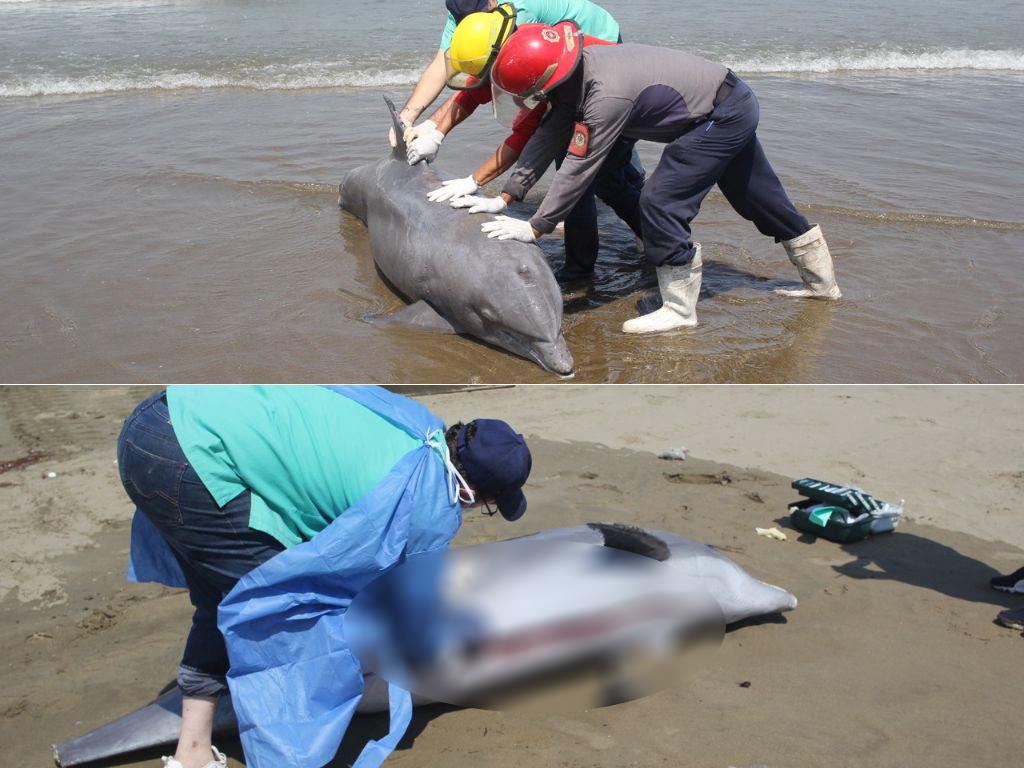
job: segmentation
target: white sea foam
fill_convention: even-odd
[[[769,53],[728,62],[733,69],[741,73],[832,73],[855,72],[920,71],[1024,71],[1024,50],[993,50],[941,49],[918,51],[894,48],[861,49],[823,53],[810,51],[787,54]]]
[[[277,74],[240,73],[236,75],[208,75],[195,72],[163,72],[139,75],[133,74],[69,78],[53,78],[47,77],[24,81],[0,82],[0,98],[60,95],[92,95],[138,91],[177,91],[203,89],[293,90],[339,88],[365,88],[414,84],[421,72],[413,69],[383,70],[353,70],[337,72],[316,71],[303,73],[298,66],[299,73]]]
[[[352,62],[320,61],[241,69],[237,72],[213,73],[162,71],[117,72],[81,77],[44,76],[28,79],[0,80],[0,98],[60,95],[93,95],[139,91],[177,91],[203,89],[295,90],[341,88],[374,88],[415,84],[420,72],[417,68],[386,69],[352,66]],[[853,72],[858,73],[887,72],[1024,71],[1024,50],[980,50],[958,49],[923,51],[877,48],[861,49],[826,53],[817,52],[769,53],[731,60],[725,56],[726,63],[739,73],[818,74]],[[28,0],[0,0],[4,2],[20,2]]]

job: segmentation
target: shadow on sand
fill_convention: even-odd
[[[389,717],[387,713],[371,715],[362,715],[353,719],[336,756],[325,768],[347,768],[355,762],[366,743],[371,740],[381,738],[388,733]],[[459,708],[450,705],[436,704],[417,707],[413,710],[412,719],[406,732],[396,748],[396,752],[410,749],[419,735],[434,718]]]
[[[636,301],[637,311],[642,314],[655,311],[662,303],[655,272],[651,265],[644,263],[633,265],[616,265],[611,269],[598,264],[593,291],[567,300],[564,307],[565,314],[571,314],[605,305],[642,290],[643,294]],[[769,291],[778,286],[793,287],[797,285],[791,281],[776,281],[730,265],[716,262],[704,264],[700,299],[703,300],[741,288]]]
[[[869,579],[895,581],[934,591],[955,599],[1004,607],[1020,605],[1021,597],[1000,592],[990,589],[989,579],[1002,574],[987,564],[959,552],[951,547],[913,533],[898,531],[847,544],[835,544],[795,530],[786,516],[775,520],[779,525],[797,533],[797,541],[809,545],[838,546],[857,560],[831,568],[839,574],[858,580]]]

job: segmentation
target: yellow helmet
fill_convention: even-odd
[[[453,34],[450,47],[445,54],[447,77],[446,82],[449,87],[459,90],[466,90],[479,87],[485,83],[491,66],[500,48],[513,32],[516,12],[512,4],[503,4],[488,12],[478,12],[467,15],[458,25]]]

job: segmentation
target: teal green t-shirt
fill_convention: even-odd
[[[251,491],[250,527],[269,534],[287,547],[311,539],[348,509],[388,473],[400,459],[423,443],[377,414],[338,393],[316,386],[236,387],[232,386],[172,386],[166,391],[171,423],[185,456],[219,505],[223,506],[247,489]]]
[[[619,25],[611,14],[603,8],[590,0],[505,0],[517,9],[516,24],[537,23],[552,25],[564,20],[573,20],[583,33],[610,42],[616,42],[620,34]],[[449,12],[443,32],[440,47],[442,51],[450,48],[452,36],[457,25],[454,18]]]

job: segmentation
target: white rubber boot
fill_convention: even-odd
[[[697,325],[695,306],[698,298],[702,276],[702,262],[700,245],[696,243],[696,251],[693,259],[689,264],[681,266],[661,266],[657,268],[659,287],[663,302],[663,306],[654,312],[626,321],[621,329],[626,333],[639,334],[663,332],[682,327],[693,327]]]
[[[214,760],[210,761],[204,768],[226,768],[227,764],[227,757],[215,747],[211,747],[213,754]],[[172,757],[161,757],[165,768],[183,768],[182,764]]]
[[[775,289],[776,294],[792,297],[835,299],[841,298],[841,292],[836,282],[832,257],[819,225],[815,225],[809,231],[798,237],[783,243],[790,260],[797,268],[803,282],[806,287],[802,289]]]

